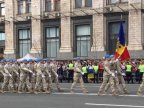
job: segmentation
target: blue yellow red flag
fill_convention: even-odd
[[[115,59],[120,58],[121,58],[121,61],[123,61],[130,58],[129,51],[128,53],[127,47],[125,42],[124,31],[123,26],[123,22],[121,22],[120,25],[119,33],[118,36],[116,48],[115,55]]]

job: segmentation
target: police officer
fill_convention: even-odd
[[[74,65],[74,79],[73,77],[74,81],[72,84],[70,89],[71,93],[74,93],[74,88],[77,82],[79,81],[81,86],[81,88],[83,92],[83,93],[87,93],[88,91],[87,90],[84,86],[84,84],[82,76],[82,66],[80,60],[79,56],[78,58],[77,56],[76,61]]]
[[[68,65],[68,83],[69,83],[71,79],[73,83],[73,81],[74,69],[74,65],[71,60],[70,63]]]

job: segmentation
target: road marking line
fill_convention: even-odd
[[[78,95],[87,95],[90,96],[88,95],[93,96],[98,96],[98,94],[96,93],[86,93],[88,94],[82,93],[70,93],[66,92],[63,92],[59,93],[52,93],[55,94],[63,95],[61,94],[68,95],[73,95],[71,94]],[[144,96],[132,95],[120,95],[118,96],[125,97],[144,97]],[[102,95],[105,96],[112,96],[112,94],[108,94],[106,95]]]
[[[94,106],[107,106],[120,107],[128,107],[133,108],[131,107],[136,108],[144,108],[144,106],[140,106],[130,105],[123,105],[111,104],[102,104],[90,103],[85,103],[85,105]]]

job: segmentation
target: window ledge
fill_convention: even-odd
[[[32,14],[30,13],[24,13],[20,14],[16,14],[16,16],[27,16]]]
[[[109,6],[110,5],[111,6],[112,5],[116,6],[114,5],[119,5],[128,4],[128,2],[119,2],[115,3],[110,3],[105,5]]]

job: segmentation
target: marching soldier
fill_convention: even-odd
[[[5,62],[4,64],[4,60],[3,59],[0,63],[0,72],[3,76],[3,80],[4,78],[3,83],[5,81],[5,77],[4,66]],[[2,91],[2,87],[0,91],[1,92],[5,92],[3,91]],[[2,83],[2,85],[3,85],[3,84]]]
[[[128,91],[126,87],[125,81],[123,77],[124,73],[122,73],[121,64],[119,60],[118,59],[115,61],[113,61],[113,67],[112,67],[115,71],[115,76],[113,80],[114,80],[115,86],[117,90],[118,88],[118,92],[121,94],[123,92],[124,94],[128,94]],[[110,86],[110,83],[108,83],[105,88],[105,91],[107,91]],[[121,91],[120,85],[118,84],[121,84],[122,90],[122,92]]]
[[[88,92],[84,86],[84,84],[82,76],[82,66],[80,60],[79,56],[78,58],[77,56],[76,61],[74,65],[74,79],[73,77],[74,82],[72,84],[70,89],[72,94],[73,92],[74,94],[74,88],[77,82],[79,81],[81,86],[81,88],[83,92],[83,93],[87,93]]]
[[[14,82],[14,87],[15,91],[18,91],[19,79],[19,65],[18,65],[16,60],[13,60],[12,66],[12,70],[14,75],[13,74],[14,78],[13,76]]]
[[[52,81],[54,81],[56,84],[56,86],[59,92],[63,91],[61,90],[58,78],[57,69],[57,65],[55,60],[51,60],[49,67],[49,69]],[[51,88],[52,90],[52,87]]]
[[[50,64],[47,57],[46,59],[45,57],[44,62],[44,68],[47,84],[48,82],[48,88],[47,88],[50,93],[52,89],[52,82],[51,75],[49,69]]]
[[[12,75],[10,73],[11,68],[9,60],[7,60],[5,65],[4,66],[4,80],[2,86],[2,92],[5,93],[3,92],[7,89],[5,88],[10,89],[7,87],[11,87],[9,88],[14,89],[13,86],[13,82]]]
[[[34,68],[36,72],[36,78],[35,91],[35,92],[33,93],[38,94],[39,87],[41,83],[42,80],[42,85],[43,89],[45,92],[46,93],[50,94],[49,93],[47,89],[47,86],[44,72],[44,67],[42,59],[37,59],[36,61],[39,63],[35,64]]]
[[[36,79],[36,72],[34,70],[34,63],[32,59],[29,59],[28,62],[27,66],[30,71],[31,69],[32,73],[29,74],[29,78],[32,88],[33,93],[34,91],[34,90]]]
[[[34,73],[32,71],[27,68],[27,60],[23,60],[22,62],[24,62],[20,64],[20,82],[18,88],[18,93],[22,93],[24,90],[25,85],[26,83],[26,88],[27,86],[29,92],[32,93],[32,86],[29,80],[29,73]]]
[[[110,87],[112,92],[112,95],[117,95],[114,87],[114,80],[113,80],[115,76],[114,71],[113,73],[113,69],[111,72],[111,68],[110,59],[111,61],[110,55],[105,55],[104,60],[105,58],[104,65],[104,70],[103,77],[103,81],[101,85],[99,90],[98,95],[103,95],[105,88],[108,82],[110,83]]]

